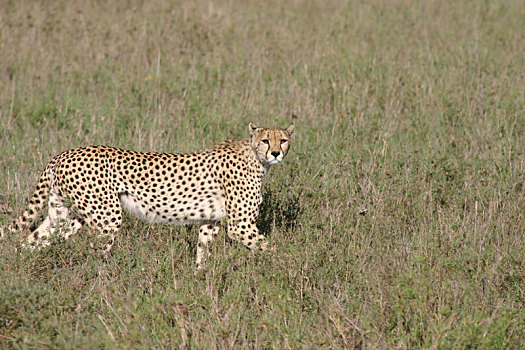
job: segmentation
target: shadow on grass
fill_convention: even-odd
[[[301,210],[299,200],[299,195],[288,192],[277,191],[269,189],[264,191],[263,192],[263,201],[260,207],[259,216],[257,222],[257,226],[263,235],[268,236],[274,227],[280,229],[295,229]]]

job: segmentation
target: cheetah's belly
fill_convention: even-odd
[[[197,221],[215,221],[226,217],[225,202],[224,198],[220,197],[204,198],[181,202],[177,201],[162,203],[155,203],[147,204],[131,194],[121,194],[120,199],[123,207],[127,209],[130,213],[139,218],[154,223],[169,223],[180,224],[189,223]]]

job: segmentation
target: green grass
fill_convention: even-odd
[[[525,8],[521,1],[311,1],[204,1],[178,2],[160,0],[143,2],[109,1],[1,2],[0,13],[0,225],[4,229],[24,208],[40,171],[51,157],[63,150],[93,143],[147,151],[185,152],[207,147],[226,139],[248,137],[248,123],[285,127],[295,122],[296,136],[285,162],[271,171],[263,189],[265,194],[259,225],[277,251],[256,255],[220,234],[207,269],[194,277],[197,228],[148,225],[127,216],[111,256],[103,262],[88,246],[93,233],[86,229],[73,238],[36,253],[16,252],[17,235],[8,236],[0,245],[0,348],[369,348],[508,349],[525,347],[525,148]]]

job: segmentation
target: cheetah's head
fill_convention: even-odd
[[[249,127],[252,138],[251,137],[252,146],[260,160],[263,164],[270,165],[277,164],[283,160],[290,147],[290,141],[295,129],[294,125],[289,126],[287,129],[273,128],[260,128],[251,123],[250,122]]]

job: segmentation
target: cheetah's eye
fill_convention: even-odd
[[[263,143],[268,145],[270,143],[268,139],[263,139],[262,141]]]
[[[289,141],[285,139],[283,139],[279,142],[282,144],[284,144]]]

